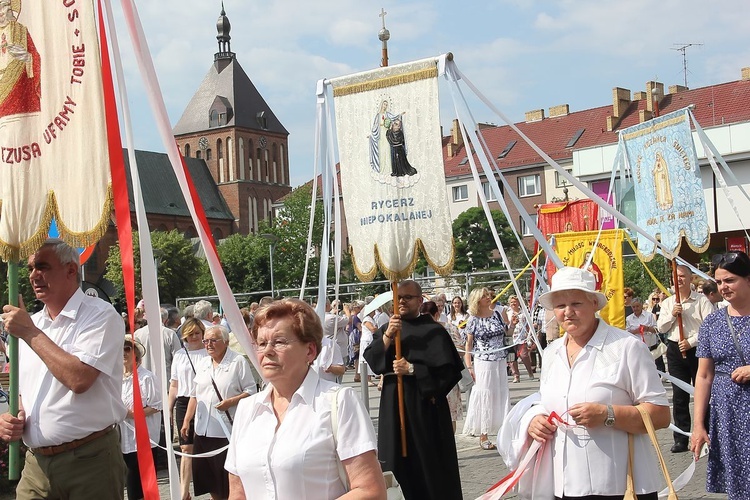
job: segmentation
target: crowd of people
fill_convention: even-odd
[[[697,460],[705,444],[709,446],[707,491],[728,493],[730,499],[750,498],[747,480],[750,449],[745,440],[732,438],[750,429],[749,396],[750,260],[742,251],[719,255],[714,259],[715,279],[697,283],[688,266],[677,266],[675,296],[656,291],[643,300],[626,288],[626,330],[610,326],[597,315],[608,302],[590,271],[565,267],[558,270],[530,316],[523,310],[519,297],[511,295],[503,306],[493,290],[479,286],[467,297],[424,294],[417,281],[402,281],[394,307],[368,307],[373,297],[347,304],[325,301],[322,319],[313,306],[297,299],[265,299],[241,311],[256,352],[246,353],[209,301],[200,301],[182,311],[166,305],[157,317],[164,358],[149,340],[148,318],[140,304],[133,313],[137,328],[131,335],[123,319],[105,302],[82,294],[77,253],[59,240],[50,240],[28,259],[32,289],[45,308],[31,317],[23,307],[4,306],[2,317],[6,332],[19,338],[21,412],[0,415],[0,439],[25,441],[28,449],[17,498],[85,497],[142,499],[143,495],[135,432],[135,379],[155,461],[164,433],[161,414],[165,411],[181,451],[180,472],[182,499],[207,493],[213,498],[340,498],[386,498],[384,471],[392,471],[406,498],[462,498],[455,438],[457,421],[464,420],[463,434],[478,437],[481,450],[525,446],[534,440],[549,444],[534,473],[547,472],[548,498],[619,498],[625,489],[629,434],[634,436],[633,485],[638,498],[658,498],[658,469],[640,413],[645,412],[658,430],[669,425],[670,408],[658,370],[695,386],[694,411],[690,414],[690,394],[673,385],[674,453],[692,450]],[[524,411],[522,425],[510,425],[510,382],[520,381],[519,358],[530,380],[539,380],[539,400]],[[355,391],[340,385],[347,369],[355,370],[355,378],[381,389],[377,437],[369,413]],[[168,385],[167,405],[163,404],[160,382],[162,366]],[[466,415],[459,382],[467,378],[474,383],[465,391]],[[257,357],[260,374],[252,368],[247,355]],[[396,335],[401,343],[401,358],[395,356]],[[509,444],[499,436],[514,432]]]

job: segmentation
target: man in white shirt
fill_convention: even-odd
[[[345,330],[348,324],[350,312],[346,306],[343,313],[339,309],[340,305],[340,301],[334,301],[334,305],[326,298],[325,311],[325,315],[323,325],[324,337],[328,338],[335,341],[343,358],[344,366],[348,365],[349,339]]]
[[[702,284],[701,291],[706,297],[715,307],[720,308],[726,308],[729,304],[718,291],[718,288],[715,281],[708,280]]]
[[[677,269],[677,282],[681,303],[676,303],[676,296],[672,295],[662,300],[660,313],[657,322],[658,332],[667,334],[667,362],[670,375],[690,384],[694,384],[697,373],[698,361],[695,354],[698,343],[698,330],[704,320],[715,308],[704,295],[691,290],[692,272],[688,267],[679,265]],[[690,432],[691,420],[689,407],[690,395],[673,385],[673,423],[683,431]],[[671,449],[673,453],[687,452],[688,448],[688,437],[675,432],[674,437],[675,443]],[[684,339],[680,340],[677,316],[682,316]]]
[[[76,250],[59,240],[47,240],[43,246],[28,259],[29,279],[36,296],[46,306],[31,318],[23,307],[3,306],[5,328],[19,339],[19,413],[16,418],[7,413],[0,415],[0,438],[9,441],[23,439],[29,448],[21,479],[17,487],[16,498],[124,498],[124,467],[116,424],[125,418],[127,411],[121,400],[124,321],[111,305],[98,298],[86,296],[80,289],[79,259]]]
[[[136,340],[142,344],[147,352],[142,361],[142,366],[154,374],[161,383],[167,383],[171,372],[171,366],[174,355],[181,347],[181,342],[175,331],[164,325],[168,318],[168,310],[162,307],[160,310],[160,317],[162,324],[157,327],[160,331],[163,346],[166,369],[166,379],[155,369],[157,364],[156,361],[157,351],[151,347],[149,336],[149,329],[148,325],[136,330],[134,336]]]
[[[194,317],[198,319],[203,323],[204,327],[208,328],[212,326],[215,326],[213,322],[213,307],[209,301],[204,300],[200,300],[194,305],[193,309]]]
[[[652,351],[658,347],[659,343],[659,339],[657,334],[656,321],[653,314],[643,309],[643,304],[640,298],[636,297],[631,300],[631,306],[634,312],[626,317],[626,330],[640,338],[647,346]],[[659,356],[655,361],[657,369],[664,372],[665,368],[663,357]]]

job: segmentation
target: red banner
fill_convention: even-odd
[[[568,232],[572,231],[577,232],[594,230],[598,230],[598,207],[592,200],[579,200],[573,201],[545,204],[538,207],[538,226],[543,235],[548,238],[553,234]]]

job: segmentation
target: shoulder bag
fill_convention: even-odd
[[[678,500],[678,498],[658,443],[654,427],[649,414],[646,409],[639,405],[634,406],[639,410],[645,426],[661,466],[663,474],[669,489],[668,500]],[[634,488],[633,468],[634,456],[634,434],[628,434],[628,442],[629,452],[625,494],[622,500],[638,500]]]
[[[406,500],[400,485],[391,471],[384,471],[383,476],[386,486],[387,496],[387,500]],[[338,397],[341,387],[338,387],[331,395],[331,422],[334,442],[334,446],[337,447],[338,441]],[[346,472],[340,459],[337,459],[338,470],[340,479],[344,485],[346,490],[349,491],[350,487]]]
[[[735,347],[740,358],[741,362],[743,366],[747,364],[745,360],[744,353],[738,339],[738,336],[732,322],[731,317],[728,312],[728,308],[724,308],[726,318],[732,338]]]

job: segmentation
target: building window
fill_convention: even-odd
[[[456,186],[452,188],[453,192],[453,201],[455,202],[468,200],[468,190],[467,185],[462,185],[460,186]]]
[[[206,158],[204,158],[208,161],[212,160],[212,150],[210,149],[206,149]]]
[[[211,109],[209,115],[209,128],[213,128],[219,126],[219,117],[218,113],[215,109]]]
[[[521,229],[521,235],[525,237],[526,236],[532,236],[531,230],[526,224],[523,218],[519,216],[520,222],[519,226]],[[528,214],[534,224],[536,227],[538,214]]]
[[[190,146],[189,144],[185,144],[184,151],[184,157],[189,158],[191,153]]]
[[[202,152],[201,150],[197,150],[196,153],[196,157],[197,159],[201,159],[202,157]]]
[[[570,185],[567,179],[561,175],[559,171],[555,171],[555,177],[556,187],[561,188]],[[572,169],[564,169],[567,173],[572,175]]]
[[[519,197],[533,196],[541,194],[540,179],[539,173],[534,175],[520,176],[518,178],[518,191]]]
[[[217,141],[217,158],[219,159],[223,159],[224,155],[223,152],[223,148],[222,141],[223,140],[219,139]]]
[[[483,183],[482,181],[482,187],[485,197],[487,201],[496,201],[497,199],[495,195],[495,193],[490,184],[488,181],[484,181]],[[502,186],[499,186],[501,190],[502,193]]]

